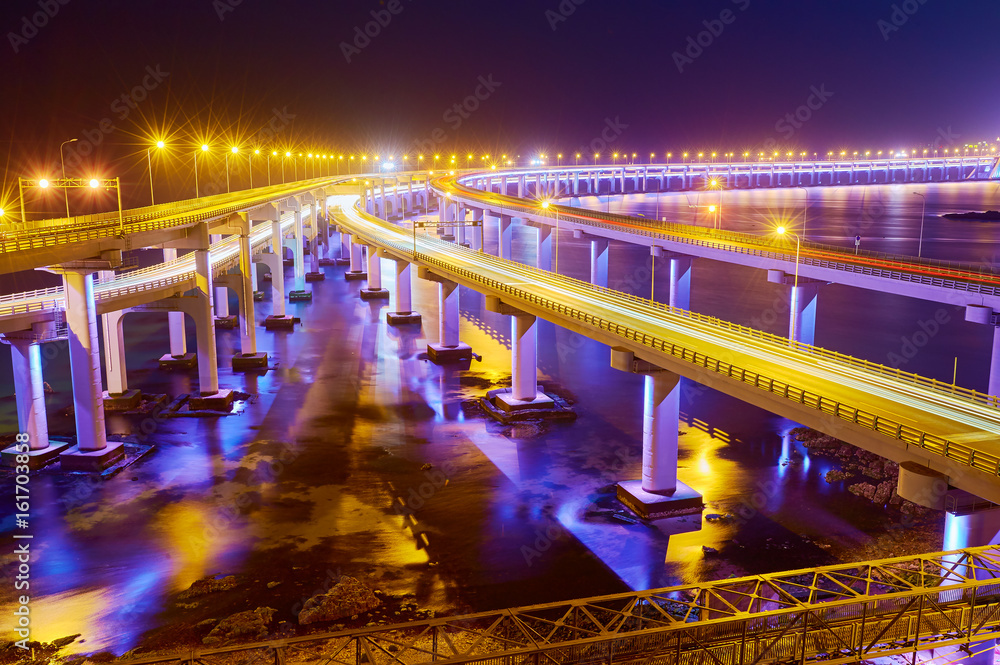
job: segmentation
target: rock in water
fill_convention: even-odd
[[[276,611],[268,607],[262,607],[251,611],[245,611],[230,616],[220,622],[202,641],[207,645],[213,645],[234,638],[241,638],[259,639],[264,638],[268,632],[268,627]]]
[[[330,621],[363,613],[371,610],[380,605],[381,601],[376,597],[372,590],[355,578],[342,576],[337,584],[326,593],[317,595],[307,601],[298,616],[298,620],[300,625],[324,621]]]

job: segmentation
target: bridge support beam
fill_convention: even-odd
[[[818,291],[823,282],[803,278],[799,278],[797,286],[794,282],[794,278],[781,270],[768,270],[768,282],[790,285],[789,303],[789,339],[810,345],[815,343],[816,313],[818,298]]]
[[[629,350],[615,346],[611,351],[611,364],[614,369],[644,375],[643,412],[643,455],[641,480],[619,482],[617,492],[618,500],[644,519],[655,519],[699,512],[703,509],[702,495],[677,479],[679,402],[680,398],[679,376],[638,358]]]
[[[467,360],[472,358],[472,351],[470,346],[460,341],[459,336],[460,313],[459,302],[459,288],[458,284],[440,276],[421,266],[418,270],[418,277],[438,283],[438,344],[430,343],[427,347],[428,356],[431,361],[439,364]]]
[[[289,300],[294,301],[311,301],[312,297],[311,291],[306,291],[305,286],[304,242],[305,238],[302,211],[303,204],[300,200],[296,208],[293,212],[294,228],[293,261],[294,265],[293,280],[293,289],[289,294]]]
[[[411,265],[409,261],[396,258],[395,263],[395,311],[387,312],[386,317],[388,325],[421,324],[421,314],[412,311],[411,286]]]
[[[389,299],[391,295],[387,289],[382,288],[381,273],[381,258],[378,252],[378,248],[371,245],[367,247],[368,257],[368,269],[367,274],[368,280],[368,284],[367,288],[362,288],[359,295],[362,300]]]

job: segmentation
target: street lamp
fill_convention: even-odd
[[[793,308],[798,306],[797,300],[799,296],[797,291],[799,267],[800,245],[800,239],[798,235],[793,233],[783,226],[778,226],[774,231],[779,235],[789,235],[795,238],[796,242],[795,268],[794,275],[792,304]],[[793,309],[791,316],[790,333],[789,335],[790,341],[794,341],[796,337],[796,328],[797,318],[796,313]]]
[[[260,152],[259,149],[255,149],[252,154],[248,153],[249,176],[250,180],[250,189],[253,189],[252,170],[252,155],[259,155]]]
[[[920,196],[923,200],[918,246],[918,258],[921,258],[922,250],[922,244],[924,225],[924,221],[926,206],[926,198],[925,194],[918,192],[913,192],[914,195]]]
[[[556,223],[554,248],[553,253],[553,271],[558,274],[558,249],[559,227],[559,217],[557,208],[553,208]],[[548,210],[550,206],[550,202],[546,200],[541,203],[543,209]]]
[[[62,177],[64,181],[66,179],[65,168],[63,154],[63,146],[69,143],[78,141],[77,137],[63,142],[60,146],[60,153],[62,172]],[[70,217],[69,209],[68,190],[64,189],[67,219]]]
[[[155,205],[155,202],[153,190],[153,177],[150,152],[151,152],[151,148],[147,146],[147,163],[149,171],[151,198],[151,205]],[[163,149],[165,145],[164,141],[158,140],[154,146],[158,149]]]
[[[200,197],[199,191],[198,180],[198,171],[197,160],[198,152],[197,149],[194,153],[194,171],[196,191],[196,198]],[[206,152],[209,150],[209,146],[206,144],[202,144],[200,151],[202,152]]]
[[[228,152],[225,159],[226,168],[227,186],[227,193],[231,193],[230,182],[229,168],[228,164],[229,154]],[[235,155],[239,152],[239,148],[236,146],[231,147],[231,153]]]

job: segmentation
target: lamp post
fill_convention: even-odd
[[[924,222],[926,206],[926,198],[925,194],[918,192],[913,192],[914,195],[920,196],[923,200],[918,246],[918,258],[921,258],[922,250],[922,243],[924,226]]]
[[[802,235],[805,236],[807,227],[807,214],[809,202],[808,195],[808,189],[802,186],[798,186],[795,188],[802,189],[805,193],[805,201],[803,211],[803,218]]]
[[[147,146],[147,162],[149,173],[151,196],[151,205],[155,205],[155,199],[153,189],[153,177],[151,161],[151,148]],[[158,140],[155,145],[158,149],[162,149],[165,145],[164,141]]]
[[[253,189],[252,170],[252,155],[259,155],[259,149],[255,149],[252,153],[248,153],[248,160],[249,168],[250,176],[249,174],[250,182],[250,189]]]
[[[62,174],[62,178],[65,180],[66,178],[63,154],[63,147],[68,143],[79,141],[76,137],[60,144],[60,154]],[[68,193],[68,189],[64,188],[64,192],[67,218],[70,218]],[[23,220],[23,212],[22,214],[22,222]]]
[[[558,274],[558,248],[559,226],[559,221],[558,208],[553,209],[556,223],[553,255],[553,271]],[[548,210],[550,206],[550,202],[546,200],[541,203],[543,209]]]
[[[227,193],[231,193],[230,182],[229,168],[228,163],[229,153],[227,153],[225,160],[226,169],[227,187]],[[239,150],[237,146],[233,146],[230,152],[235,155]]]
[[[194,170],[195,180],[196,194],[196,198],[200,198],[198,180],[198,171],[197,160],[198,152],[197,149],[194,153]],[[200,149],[202,152],[206,152],[209,150],[209,146],[203,143]]]
[[[793,308],[798,306],[797,300],[798,296],[797,290],[800,252],[800,239],[798,235],[793,233],[783,226],[779,226],[775,230],[778,235],[789,235],[795,238],[796,242],[795,269],[794,273],[793,294]],[[795,340],[796,334],[796,330],[797,316],[795,311],[791,312],[790,338],[790,342]]]

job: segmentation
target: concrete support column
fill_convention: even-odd
[[[386,312],[387,322],[391,325],[397,325],[414,323],[418,325],[421,321],[421,315],[412,311],[411,288],[411,265],[408,261],[401,259],[394,259],[395,265],[395,311]]]
[[[362,288],[359,294],[362,300],[387,299],[391,296],[387,289],[382,288],[381,271],[381,259],[377,247],[369,245],[367,248],[367,277],[368,281],[367,288]]]
[[[301,209],[293,211],[294,221],[294,244],[293,248],[294,268],[294,278],[293,291],[301,292],[305,290],[305,276],[304,253],[303,245],[304,239],[304,228],[302,214]]]
[[[457,283],[447,280],[421,268],[419,273],[421,277],[438,283],[438,343],[432,343],[427,345],[427,354],[431,361],[438,363],[451,362],[468,359],[472,357],[471,347],[461,342],[459,338],[460,311],[459,304],[459,287]]]
[[[125,311],[112,311],[101,316],[105,358],[105,369],[107,380],[107,392],[111,395],[124,395],[128,390],[126,368],[125,345],[122,333],[122,321]]]
[[[993,331],[993,337],[992,352],[988,385],[988,394],[993,395],[1000,395],[1000,326],[994,326]]]
[[[789,338],[812,346],[815,342],[815,331],[817,299],[819,283],[808,283],[804,284],[800,282],[798,286],[791,286],[789,333]]]
[[[454,218],[458,223],[455,228],[455,242],[462,245],[467,244],[467,232],[468,228],[465,225],[467,214],[465,206],[459,202],[455,202],[455,213]]]
[[[481,208],[473,208],[472,220],[480,222],[480,226],[471,228],[470,248],[475,251],[483,251],[483,245],[484,223],[485,211]]]
[[[44,380],[41,361],[40,344],[31,339],[19,339],[13,338],[10,342],[18,427],[18,432],[28,434],[29,450],[44,450],[49,444],[44,389]]]
[[[283,258],[282,254],[283,248],[281,226],[279,221],[271,221],[272,239],[272,252],[276,255],[277,259],[276,265],[271,265],[272,293],[272,297],[273,315],[277,317],[285,317],[284,273],[283,275]]]
[[[669,305],[684,310],[690,310],[691,271],[692,261],[691,257],[670,257],[669,268]]]
[[[499,216],[498,231],[498,256],[503,259],[512,259],[512,216],[502,214]]]
[[[512,316],[512,397],[516,400],[533,400],[538,392],[537,379],[537,337],[536,316],[520,313]]]
[[[68,270],[62,273],[66,305],[66,319],[69,330],[68,334],[75,422],[77,433],[77,446],[80,452],[100,451],[107,447],[96,316],[92,273]]]
[[[671,372],[662,371],[644,375],[643,412],[643,437],[642,490],[652,493],[673,493],[677,485],[679,399],[680,395],[679,376]]]
[[[215,328],[212,324],[212,303],[213,277],[211,268],[210,251],[206,249],[195,249],[196,295],[198,299],[198,309],[194,317],[197,331],[197,353],[199,373],[199,390],[202,396],[214,395],[219,392],[217,354]]]
[[[359,239],[352,235],[351,238],[350,257],[351,261],[350,266],[350,273],[361,274],[365,273],[363,262],[363,245],[359,243]]]
[[[241,352],[243,356],[257,355],[256,340],[256,329],[253,270],[253,259],[249,237],[250,223],[247,222],[246,233],[241,233],[239,239],[239,265],[242,294],[240,305],[240,316]],[[264,358],[266,364],[266,355],[262,354]]]
[[[537,228],[537,234],[536,267],[543,270],[552,270],[552,256],[553,230],[551,226],[543,224]]]
[[[603,287],[608,287],[609,240],[601,238],[592,238],[590,243],[591,247],[591,264],[590,281],[592,285]]]
[[[168,315],[168,323],[170,352],[170,356],[179,357],[186,355],[187,351],[187,344],[183,312],[170,312]],[[169,248],[163,247],[163,263],[175,260],[177,257],[177,250],[174,248]]]
[[[518,176],[517,185],[518,189],[517,190],[517,194],[518,198],[524,198],[525,192],[525,176],[521,175],[522,176]]]
[[[572,192],[574,196],[579,196],[580,190],[580,171],[575,171],[573,175],[573,179]]]
[[[384,218],[388,218],[388,212],[386,202],[386,187],[385,180],[381,179],[379,182],[380,206],[380,217]]]
[[[228,297],[228,292],[226,287],[217,287],[215,293],[214,306],[215,304],[215,316],[220,319],[227,319],[230,317]],[[221,242],[224,237],[220,234],[212,234],[210,237],[210,243],[214,245]]]

